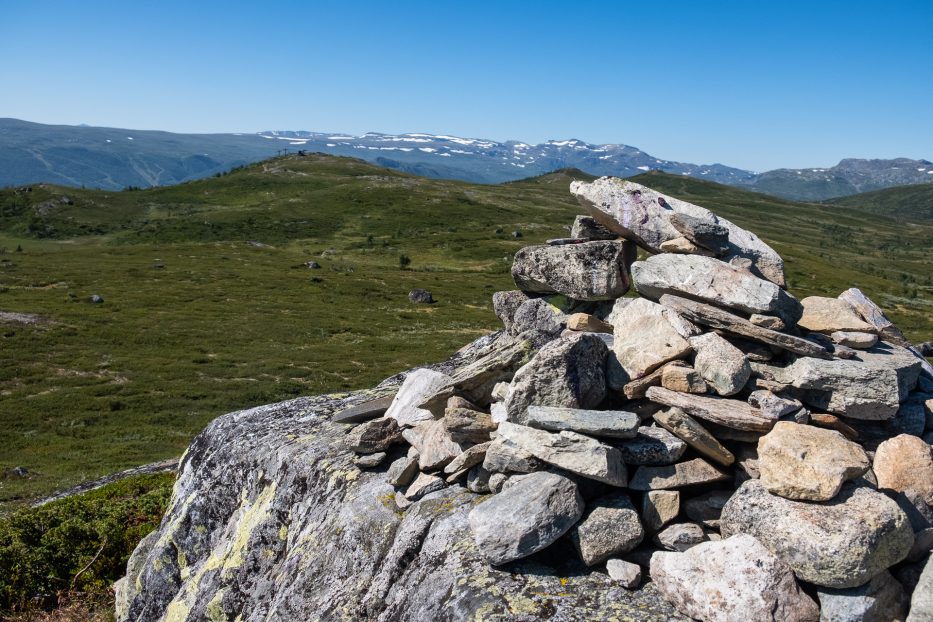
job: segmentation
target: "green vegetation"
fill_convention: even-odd
[[[68,594],[107,594],[111,584],[125,574],[126,562],[139,540],[157,527],[167,505],[174,477],[170,475],[146,475],[127,479],[89,493],[53,502],[37,508],[22,508],[0,519],[0,611],[30,607],[32,599],[40,595],[47,605]]]
[[[522,246],[565,235],[579,207],[568,191],[570,180],[589,177],[572,169],[496,187],[418,178],[351,159],[315,155],[272,159],[219,177],[170,187],[114,193],[36,186],[30,191],[0,190],[0,311],[39,315],[37,323],[0,318],[0,511],[74,483],[180,453],[204,424],[224,412],[289,398],[366,387],[397,371],[446,357],[473,338],[498,326],[489,301],[493,291],[513,288],[509,274],[512,254]],[[854,208],[795,203],[677,176],[647,173],[635,180],[705,206],[758,233],[785,256],[791,289],[796,295],[833,294],[854,285],[865,289],[916,340],[932,338],[930,271],[926,245],[933,236],[931,225],[909,225]],[[417,286],[433,291],[436,305],[409,304],[406,294]],[[30,470],[24,479],[9,472],[17,465]],[[104,297],[102,305],[87,302],[93,293]],[[309,260],[321,263],[321,270],[307,269]]]
[[[846,197],[827,201],[832,204],[845,207],[850,207],[884,216],[894,218],[902,222],[933,224],[933,183],[895,187]]]

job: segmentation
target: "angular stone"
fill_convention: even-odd
[[[685,615],[708,622],[816,622],[819,618],[819,607],[799,587],[789,566],[751,536],[739,535],[721,541],[702,543],[683,553],[658,552],[652,556],[650,572],[652,580],[663,596]]]
[[[857,288],[851,288],[838,295],[839,300],[848,303],[861,319],[872,326],[872,332],[877,332],[884,340],[906,348],[910,343],[899,329],[888,319],[880,308]]]
[[[678,365],[686,365],[680,361],[673,361],[660,367],[652,372],[641,377],[630,381],[627,372],[619,367],[620,375],[626,379],[621,389],[627,399],[631,400],[644,398],[648,388],[660,385],[663,377],[664,369],[669,366]],[[610,365],[607,361],[607,383],[613,388],[613,383],[609,382],[610,370]],[[613,351],[609,353],[609,361],[615,361],[618,365],[618,360]]]
[[[483,463],[486,453],[491,441],[475,445],[467,449],[444,467],[444,473],[451,474],[463,470],[472,468],[472,467]]]
[[[802,405],[798,400],[782,398],[767,390],[755,390],[749,395],[748,400],[749,405],[756,409],[765,417],[771,419],[779,419],[784,416],[789,415],[800,410]]]
[[[652,531],[657,531],[676,517],[680,510],[680,492],[673,490],[650,490],[643,495],[642,506],[642,520],[646,528]]]
[[[799,326],[810,331],[829,334],[839,331],[874,332],[876,329],[861,318],[850,304],[844,300],[818,296],[810,296],[799,301],[803,307],[803,314],[798,321]]]
[[[392,462],[388,470],[386,480],[391,486],[407,486],[414,478],[418,472],[418,459],[404,456]]]
[[[687,394],[670,391],[661,387],[650,387],[646,393],[646,397],[653,402],[680,409],[686,413],[714,424],[739,430],[758,432],[766,432],[773,427],[774,421],[761,416],[758,411],[745,402],[715,397],[711,397]]]
[[[500,291],[493,294],[492,299],[494,312],[501,322],[508,333],[512,334],[512,326],[515,313],[522,304],[532,298],[527,294],[519,290],[511,290],[507,291]]]
[[[724,538],[741,532],[753,535],[791,566],[799,579],[827,587],[846,588],[862,585],[880,572],[904,559],[911,549],[914,537],[907,517],[893,500],[863,484],[852,482],[846,483],[839,494],[830,501],[818,503],[790,500],[771,494],[759,480],[748,480],[742,484],[723,509],[719,527]]]
[[[700,247],[685,237],[681,237],[661,243],[660,247],[662,252],[666,253],[685,254],[695,254],[713,257],[715,253],[707,249]]]
[[[710,528],[719,528],[720,518],[722,509],[731,497],[734,492],[730,490],[716,490],[688,499],[684,503],[684,511],[688,518]]]
[[[343,410],[335,415],[332,419],[335,423],[342,423],[347,424],[363,422],[383,416],[391,404],[394,399],[394,395],[365,402]]]
[[[419,466],[422,471],[430,471],[442,468],[463,452],[467,448],[464,444],[453,441],[448,433],[443,420],[433,420],[424,424],[424,431],[419,448]]]
[[[686,320],[676,312],[646,298],[620,298],[615,301],[606,321],[612,325],[614,334],[624,334],[632,329],[633,323],[640,318],[646,316],[660,317],[666,319],[680,336],[687,338],[700,334],[700,329],[692,323]]]
[[[918,582],[913,592],[909,613],[906,622],[928,622],[933,619],[933,555],[927,561],[921,574]]]
[[[827,359],[833,358],[825,347],[811,341],[759,326],[733,313],[728,312],[713,306],[676,296],[664,294],[660,301],[662,305],[675,311],[688,321],[783,349],[799,355]]]
[[[639,466],[629,484],[630,489],[643,491],[681,488],[687,486],[725,481],[732,477],[701,459],[698,458],[668,466]]]
[[[878,447],[874,455],[873,469],[878,481],[878,488],[899,492],[916,491],[928,506],[933,506],[933,453],[931,453],[931,446],[918,437],[907,434],[902,434],[883,442]]]
[[[386,459],[387,455],[385,452],[379,452],[377,453],[358,455],[354,460],[355,465],[361,468],[374,468],[378,466]]]
[[[509,334],[516,336],[530,330],[539,331],[551,337],[557,337],[565,328],[568,316],[556,307],[550,304],[546,298],[534,298],[526,301],[515,311],[512,323],[509,329]]]
[[[394,419],[403,427],[411,427],[422,421],[434,419],[433,413],[419,406],[423,401],[447,385],[452,379],[445,374],[426,368],[420,368],[408,373],[399,391],[386,412],[386,417]]]
[[[802,356],[786,368],[768,367],[776,381],[803,390],[798,396],[807,406],[856,419],[877,420],[891,419],[896,414],[901,402],[906,399],[909,392],[916,385],[920,370],[919,362],[908,350],[882,343],[873,348],[859,353],[860,360],[823,360]]]
[[[751,374],[751,368],[747,359],[741,351],[716,333],[709,333],[689,339],[689,343],[696,352],[694,366],[703,378],[720,396],[731,396],[740,391],[746,384]]]
[[[467,488],[472,492],[479,494],[486,494],[490,492],[489,481],[492,474],[481,465],[477,465],[470,469],[467,475]]]
[[[865,473],[870,465],[868,457],[859,445],[848,440],[836,431],[781,420],[758,442],[758,457],[762,484],[772,493],[788,499],[816,501],[825,501],[836,497],[844,482],[857,478]]]
[[[640,584],[642,576],[640,566],[620,559],[609,559],[606,564],[607,572],[612,580],[627,589],[634,589]]]
[[[668,526],[656,534],[653,539],[655,544],[669,551],[678,551],[683,552],[707,540],[706,535],[703,530],[698,524],[692,523],[676,523]]]
[[[666,318],[646,315],[635,319],[626,329],[624,333],[616,333],[613,349],[617,359],[629,378],[634,379],[643,377],[669,361],[686,357],[691,351],[690,345],[674,328]]]
[[[589,409],[597,406],[606,398],[605,367],[608,350],[604,342],[594,334],[581,333],[551,341],[539,350],[530,361],[516,372],[505,400],[509,421],[524,422],[527,408],[531,404],[547,406]]]
[[[682,440],[704,456],[725,466],[731,465],[734,461],[734,455],[727,449],[701,425],[679,408],[672,408],[665,411],[660,411],[654,415],[654,419],[657,423]]]
[[[584,563],[588,566],[599,564],[612,556],[624,554],[639,545],[645,535],[637,513],[627,494],[620,492],[599,499],[588,504],[581,521],[570,530],[569,536]]]
[[[893,436],[899,434],[907,434],[915,436],[922,436],[926,426],[927,413],[924,403],[912,396],[906,401],[901,403],[894,417],[883,422],[882,427],[886,436]]]
[[[717,254],[726,254],[729,249],[729,229],[724,226],[710,220],[681,213],[675,213],[670,216],[670,224],[693,243]]]
[[[500,437],[496,439],[487,447],[483,467],[492,473],[529,473],[543,469],[543,463],[530,453],[511,441]]]
[[[658,254],[633,264],[631,269],[633,284],[640,295],[656,300],[666,294],[698,299],[711,304],[739,310],[749,313],[774,314],[789,322],[794,322],[801,314],[800,303],[778,285],[760,278],[717,259],[696,255]]]
[[[832,589],[821,587],[817,589],[821,610],[821,620],[830,620],[834,622],[891,622],[904,620],[907,611],[908,599],[903,588],[888,571],[882,571],[863,586],[845,589]]]
[[[577,215],[571,229],[571,237],[576,238],[584,238],[590,240],[613,240],[618,239],[618,235],[610,231],[590,216],[581,215]]]
[[[624,411],[609,411],[591,410],[532,405],[527,408],[525,422],[530,427],[551,431],[562,431],[567,430],[598,437],[623,438],[634,438],[638,431],[640,419],[636,414]]]
[[[776,331],[780,331],[785,330],[786,326],[783,320],[777,316],[758,314],[752,314],[749,318],[749,322],[760,327]]]
[[[604,177],[592,182],[575,181],[571,185],[571,191],[594,218],[608,229],[654,253],[661,252],[660,243],[684,236],[669,220],[675,214],[683,214],[726,228],[728,232],[728,244],[727,259],[735,256],[751,258],[755,270],[780,286],[784,287],[783,261],[777,253],[755,235],[714,214],[706,209],[660,193],[636,183],[615,178]]]
[[[424,473],[420,473],[409,486],[405,493],[405,497],[410,501],[417,501],[428,494],[443,489],[446,485],[443,479],[437,476]]]
[[[592,241],[587,243],[559,246],[549,246],[545,245],[524,247],[516,253],[512,267],[512,278],[522,291],[538,293],[558,293],[574,299],[587,301],[615,299],[624,295],[630,287],[629,278],[625,268],[625,241]]]
[[[380,453],[402,440],[401,431],[396,421],[387,417],[371,420],[356,426],[349,431],[346,438],[346,443],[349,448],[358,453]]]
[[[609,333],[613,333],[613,326],[589,314],[583,313],[575,313],[567,317],[566,325],[568,329],[582,332]]]
[[[641,465],[660,466],[672,464],[678,461],[686,450],[687,444],[663,428],[642,426],[637,429],[637,435],[631,440],[615,443],[625,463],[629,465]]]
[[[569,530],[579,520],[585,506],[575,483],[562,475],[546,472],[538,472],[523,476],[516,476],[517,481],[478,505],[469,513],[468,521],[476,543],[482,555],[493,565],[501,565],[530,555],[547,547]]]
[[[624,487],[627,481],[627,472],[620,453],[616,448],[605,445],[591,438],[574,432],[566,431],[555,434],[508,422],[502,422],[499,427],[498,432],[501,438],[511,441],[540,460],[576,474],[612,485]]]
[[[482,443],[489,440],[491,432],[495,430],[497,426],[490,415],[478,411],[459,408],[446,409],[445,415],[441,420],[451,440],[457,443]]]
[[[661,386],[669,390],[680,392],[699,394],[705,394],[708,390],[708,386],[698,371],[692,367],[674,364],[663,366],[661,377]]]
[[[878,342],[878,337],[875,333],[846,331],[834,331],[830,336],[834,343],[848,347],[858,349],[867,349],[873,347]]]

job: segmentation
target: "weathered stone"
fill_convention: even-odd
[[[394,395],[384,397],[370,400],[346,409],[334,415],[333,420],[336,423],[351,424],[360,423],[383,416],[393,401]]]
[[[616,332],[613,350],[620,364],[630,379],[638,379],[648,374],[669,361],[686,357],[691,351],[690,345],[674,328],[666,318],[647,315],[636,319],[626,328],[624,333]]]
[[[859,434],[855,429],[848,425],[836,416],[823,413],[810,413],[810,421],[813,425],[833,429],[838,431],[849,440],[859,440]]]
[[[706,535],[700,525],[693,523],[678,523],[669,525],[652,537],[655,544],[669,551],[678,551],[683,552],[707,540]]]
[[[912,395],[907,401],[901,403],[898,410],[892,418],[882,422],[885,434],[892,436],[899,434],[909,434],[915,436],[922,436],[926,426],[927,415],[925,404],[918,399],[914,399]]]
[[[776,316],[760,314],[751,314],[749,318],[749,322],[760,327],[776,331],[784,330],[786,326],[783,320]]]
[[[358,455],[354,460],[355,465],[361,468],[374,468],[378,466],[386,459],[387,455],[385,452],[379,452],[375,453]]]
[[[624,411],[604,411],[530,405],[527,409],[525,419],[525,424],[531,427],[551,431],[562,431],[567,430],[599,437],[622,438],[634,438],[638,431],[640,419],[636,414]]]
[[[500,437],[491,442],[487,448],[482,467],[493,473],[528,473],[540,470],[544,467],[542,462],[536,458],[532,454],[511,441]]]
[[[696,352],[694,366],[704,379],[720,396],[731,396],[740,391],[746,384],[751,374],[751,368],[747,359],[741,351],[716,333],[709,333],[689,339],[689,343]]]
[[[469,524],[476,543],[482,555],[493,565],[499,565],[525,557],[545,548],[554,542],[575,524],[583,513],[584,504],[575,484],[568,478],[554,473],[539,472],[513,478],[517,481],[475,507],[469,514]]]
[[[661,252],[667,253],[684,254],[694,254],[707,256],[711,257],[715,256],[715,253],[707,249],[700,247],[685,237],[675,238],[675,239],[662,242],[660,246]]]
[[[612,556],[624,554],[639,545],[645,535],[637,513],[627,494],[620,492],[599,499],[589,504],[579,523],[570,530],[569,535],[586,566],[592,566],[600,563]]]
[[[457,443],[482,443],[489,440],[491,432],[495,431],[497,424],[492,419],[490,415],[478,411],[459,408],[445,410],[445,415],[441,420],[451,440]]]
[[[624,334],[631,330],[635,321],[645,316],[660,317],[666,319],[680,336],[686,338],[700,334],[700,329],[692,323],[686,320],[676,312],[646,298],[620,298],[614,302],[612,310],[606,318],[607,322],[612,325],[614,334]]]
[[[612,325],[597,318],[592,315],[583,313],[575,313],[567,317],[566,323],[566,327],[571,330],[583,332],[604,333],[613,333],[613,327]]]
[[[715,490],[689,499],[684,502],[684,510],[687,517],[694,521],[698,522],[705,526],[718,529],[722,510],[734,491],[728,490]]]
[[[580,244],[557,246],[540,245],[524,247],[516,253],[512,267],[512,278],[522,291],[538,293],[558,293],[577,300],[609,300],[623,296],[630,287],[629,278],[625,268],[625,241],[593,241]]]
[[[800,303],[778,285],[736,268],[718,259],[696,255],[659,254],[633,264],[631,268],[633,283],[638,293],[655,301],[665,294],[689,297],[720,306],[737,309],[749,313],[776,314],[787,322],[794,322],[801,314]]]
[[[394,494],[394,501],[397,507],[400,511],[404,511],[413,504],[413,501],[409,500],[402,491],[396,491]]]
[[[882,343],[874,348],[860,352],[860,360],[823,360],[802,356],[786,368],[768,367],[775,380],[802,390],[797,396],[808,406],[856,419],[877,420],[890,419],[896,414],[900,404],[916,384],[921,369],[918,361],[908,350]]]
[[[642,465],[659,466],[673,464],[681,458],[686,450],[687,444],[663,428],[642,426],[637,429],[637,435],[630,440],[615,443],[625,463],[629,465]]]
[[[857,478],[866,472],[870,465],[868,457],[859,445],[846,439],[839,432],[780,420],[770,432],[758,441],[758,454],[761,482],[771,493],[790,499],[817,501],[826,501],[836,496],[844,482]]]
[[[818,503],[790,500],[771,494],[759,480],[748,480],[742,484],[723,509],[720,521],[720,529],[724,537],[744,532],[757,537],[763,544],[788,563],[801,580],[832,588],[847,588],[862,585],[880,572],[904,559],[911,549],[914,537],[907,517],[894,501],[865,485],[853,482],[846,483],[839,494],[830,501]]]
[[[387,417],[382,417],[358,425],[351,429],[347,435],[345,442],[350,449],[358,453],[380,453],[402,440],[401,431],[396,421]]]
[[[821,620],[836,622],[894,622],[903,621],[906,615],[908,599],[904,589],[888,571],[882,571],[863,586],[845,589],[832,589],[821,587],[817,589],[821,610]]]
[[[626,380],[621,389],[627,399],[631,400],[644,398],[648,388],[655,386],[660,386],[665,368],[674,365],[686,365],[680,361],[672,361],[641,377],[630,381],[628,374],[619,364],[621,375]],[[610,373],[610,368],[609,361],[614,361],[618,364],[618,360],[614,352],[610,352],[609,360],[607,363],[607,384]]]
[[[559,335],[565,328],[568,316],[556,307],[550,304],[546,298],[534,298],[526,301],[520,305],[514,314],[512,323],[509,329],[509,334],[516,336],[530,330],[539,331],[553,338]]]
[[[609,559],[606,564],[607,572],[612,580],[618,583],[627,589],[634,589],[640,584],[642,576],[640,566],[620,559]]]
[[[608,229],[634,242],[654,253],[661,252],[660,244],[665,241],[681,237],[685,234],[673,226],[670,219],[675,213],[691,216],[728,229],[728,245],[727,258],[734,256],[747,257],[753,261],[755,270],[780,286],[784,287],[783,261],[777,253],[752,233],[745,230],[703,208],[660,193],[636,183],[615,178],[604,177],[592,182],[575,181],[571,185],[571,191],[594,218]]]
[[[830,336],[834,343],[856,349],[867,349],[873,347],[878,342],[878,337],[875,333],[847,331],[834,331]]]
[[[434,475],[424,473],[420,473],[408,487],[405,493],[405,497],[410,501],[416,501],[430,493],[435,492],[444,488],[446,484],[442,478]]]
[[[453,441],[446,428],[443,420],[433,420],[424,424],[424,429],[419,448],[419,466],[422,471],[430,471],[442,468],[463,452],[467,448],[464,444]]]
[[[928,622],[933,619],[933,555],[927,561],[912,596],[909,613],[906,622]]]
[[[680,492],[673,490],[650,490],[643,495],[641,516],[645,527],[652,531],[657,531],[676,517],[680,511]]]
[[[410,291],[408,295],[409,302],[420,304],[433,304],[435,301],[430,291],[421,288],[417,288]]]
[[[665,294],[659,299],[662,305],[677,312],[680,316],[694,323],[717,329],[789,351],[798,355],[827,359],[833,358],[825,347],[811,341],[759,326],[737,315],[713,306],[676,296]]]
[[[701,425],[679,408],[673,408],[655,413],[654,419],[657,423],[682,440],[704,456],[725,466],[731,465],[734,461],[734,455],[727,449]]]
[[[502,422],[498,430],[500,437],[511,441],[540,460],[579,475],[615,486],[625,486],[627,481],[627,472],[620,453],[616,448],[605,445],[589,437],[569,431],[565,431],[555,434],[508,422]]]
[[[498,291],[492,295],[492,300],[494,312],[501,322],[508,333],[512,334],[512,326],[515,313],[522,304],[532,298],[527,294],[519,290]]]
[[[581,215],[577,215],[571,229],[571,237],[576,238],[583,238],[591,240],[613,240],[618,239],[618,235],[610,231],[590,216]]]
[[[798,322],[799,326],[810,331],[829,334],[839,331],[874,332],[876,328],[861,319],[854,308],[846,300],[817,296],[810,296],[799,301],[803,307],[803,313]]]
[[[798,400],[782,398],[767,390],[755,390],[749,395],[748,400],[749,405],[758,410],[764,417],[775,420],[798,411],[801,409],[802,405]]]
[[[931,446],[918,437],[907,434],[902,434],[883,442],[878,447],[874,455],[873,469],[878,481],[879,488],[898,492],[915,491],[920,494],[927,505],[933,506],[933,454],[931,454]]]
[[[542,347],[529,362],[517,371],[511,383],[505,402],[509,421],[524,422],[527,406],[533,405],[588,409],[598,406],[606,396],[605,375],[605,366],[608,350],[601,338],[589,333],[580,333],[569,337],[562,337]]]
[[[468,448],[447,465],[443,468],[445,473],[450,474],[469,469],[476,465],[482,464],[491,441],[488,441]]]
[[[762,416],[758,411],[745,402],[723,398],[686,394],[667,390],[661,387],[650,387],[646,393],[647,398],[653,402],[680,409],[686,413],[714,424],[739,430],[758,432],[766,432],[772,428],[775,422]]]
[[[451,379],[448,375],[437,371],[425,368],[419,368],[409,373],[388,409],[385,416],[396,420],[400,426],[405,427],[413,426],[422,421],[427,421],[434,418],[433,413],[419,406],[423,401],[450,383]]]
[[[406,486],[412,481],[418,472],[418,459],[404,456],[393,461],[388,470],[386,478],[387,483],[393,486]]]
[[[819,617],[819,608],[798,586],[789,566],[752,536],[738,535],[721,541],[702,543],[683,553],[659,552],[652,556],[650,572],[652,580],[661,592],[681,613],[706,622],[816,622]]]
[[[708,386],[698,371],[692,367],[684,365],[675,365],[671,364],[663,367],[660,382],[661,386],[669,390],[680,392],[699,394],[705,394],[708,390]]]
[[[480,411],[481,409],[465,398],[457,395],[448,398],[445,407],[445,413],[450,410],[457,409],[465,409],[475,411]],[[498,383],[503,384],[507,387],[507,383]]]
[[[705,218],[700,218],[682,213],[675,213],[670,216],[670,224],[689,240],[695,244],[717,254],[726,254],[729,250],[729,228]]]
[[[477,465],[469,470],[467,477],[467,488],[472,492],[479,494],[486,494],[490,492],[489,481],[492,474],[481,465]]]
[[[687,486],[725,481],[731,479],[729,475],[723,472],[699,458],[667,466],[639,466],[629,484],[630,489],[643,491],[681,488]]]
[[[872,327],[871,332],[876,332],[886,341],[906,348],[910,343],[899,329],[888,319],[880,308],[857,288],[851,288],[838,295],[839,300],[848,303],[858,316]]]
[[[142,538],[128,559],[126,567],[126,575],[112,585],[115,595],[115,611],[117,620],[123,620],[127,618],[131,604],[138,593],[137,580],[144,567],[148,554],[159,538],[159,531],[153,531]]]

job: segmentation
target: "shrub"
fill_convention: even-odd
[[[408,256],[403,254],[399,256],[399,263],[400,269],[406,269],[411,263],[411,258]]]

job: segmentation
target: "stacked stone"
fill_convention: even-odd
[[[505,329],[479,360],[449,375],[425,369],[410,372],[393,401],[344,414],[344,421],[368,420],[351,430],[348,440],[361,467],[385,466],[400,510],[450,485],[462,485],[484,497],[470,513],[469,522],[479,552],[495,567],[527,557],[566,537],[586,567],[602,567],[626,588],[638,587],[645,569],[662,594],[682,613],[701,620],[903,620],[914,593],[910,620],[931,619],[933,524],[933,369],[871,300],[854,288],[834,298],[812,296],[799,301],[786,291],[782,258],[758,237],[705,209],[620,179],[602,178],[591,183],[575,182],[570,189],[592,215],[577,217],[570,237],[520,250],[511,271],[518,290],[494,294],[493,303]],[[636,262],[639,248],[651,255]]]

